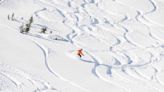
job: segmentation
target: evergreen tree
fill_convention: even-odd
[[[26,23],[24,27],[23,23],[20,27],[20,33],[28,33],[30,30],[31,26],[33,22],[33,17],[30,17],[29,22],[27,24]]]
[[[41,30],[41,33],[44,33],[45,34],[47,30],[47,27],[43,27]]]
[[[11,20],[14,21],[14,13],[12,13]]]

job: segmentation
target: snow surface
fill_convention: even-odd
[[[164,92],[164,13],[164,0],[0,0],[0,76],[0,92]],[[28,20],[32,15],[34,19],[30,32],[25,34],[20,33],[20,26],[28,22]],[[80,59],[76,54],[81,47],[84,51],[84,56]],[[41,28],[47,27],[46,33],[41,33]],[[10,20],[13,13],[14,19],[15,20]]]

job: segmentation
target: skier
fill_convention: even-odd
[[[77,49],[77,54],[81,59],[82,55],[83,57],[84,55],[82,51],[83,51],[83,49],[79,49],[78,51]]]

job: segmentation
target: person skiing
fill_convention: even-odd
[[[81,58],[83,55],[84,57],[83,50],[84,49],[81,49],[77,50],[77,55]]]

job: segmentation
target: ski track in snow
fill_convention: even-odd
[[[76,48],[83,48],[85,56],[81,58],[78,58],[78,62],[84,62],[85,64],[92,65],[88,71],[97,79],[109,84],[113,85],[118,88],[124,90],[120,91],[110,91],[113,92],[138,92],[142,90],[142,92],[164,92],[164,84],[160,73],[163,72],[161,64],[164,64],[160,62],[162,62],[164,49],[163,48],[164,43],[160,40],[163,39],[157,36],[160,34],[155,34],[155,32],[152,28],[152,25],[159,26],[154,22],[150,21],[151,19],[147,18],[147,16],[157,12],[158,8],[155,0],[143,0],[145,2],[147,2],[148,10],[137,9],[137,7],[130,5],[122,0],[33,0],[33,3],[41,7],[40,10],[36,10],[33,14],[34,19],[37,20],[32,26],[32,30],[30,33],[24,34],[28,38],[43,52],[44,58],[44,63],[47,70],[53,75],[55,75],[51,77],[57,77],[61,81],[74,87],[84,92],[94,92],[93,89],[83,87],[82,84],[64,77],[65,75],[60,74],[56,69],[55,65],[51,65],[52,61],[49,60],[50,57],[49,54],[56,54],[51,52],[51,50],[55,50],[57,49],[50,46],[45,46],[39,39],[54,43],[59,42],[67,43]],[[4,64],[0,64],[0,92],[8,92],[8,90],[12,92],[50,92],[45,90],[50,90],[60,92],[57,88],[51,87],[47,82],[38,79],[20,69],[14,68]],[[42,34],[33,30],[38,30],[43,27],[47,27],[47,30],[52,31],[52,33]],[[105,9],[110,2],[114,5],[108,8],[114,8],[110,10]],[[19,23],[23,23],[28,20],[22,20],[16,19],[15,21]],[[4,3],[9,2],[9,0],[1,0],[0,5]],[[121,11],[121,8],[129,9],[129,11]],[[74,54],[75,49],[69,53],[72,57],[72,53]],[[66,50],[68,52],[73,49],[70,48]],[[72,91],[66,90],[61,92],[70,92]],[[67,57],[74,61],[75,58]],[[105,90],[101,92],[109,92],[109,90]],[[38,38],[37,41],[33,39]],[[143,2],[140,0],[137,2]],[[38,87],[37,85],[43,85]],[[56,62],[61,62],[59,61],[53,61]],[[152,88],[149,90],[150,86]],[[136,38],[140,38],[139,40]],[[160,67],[158,70],[158,66]],[[138,0],[131,0],[136,1]]]
[[[0,63],[1,68],[0,66],[1,70],[0,68],[0,78],[1,76],[0,80],[1,82],[0,86],[1,85],[0,89],[4,92],[22,92],[26,91],[33,92],[42,92],[46,90],[56,90],[56,89],[52,87],[46,82],[45,81],[35,77],[28,73],[20,69],[14,68],[8,65],[6,65],[2,63],[1,65]]]

